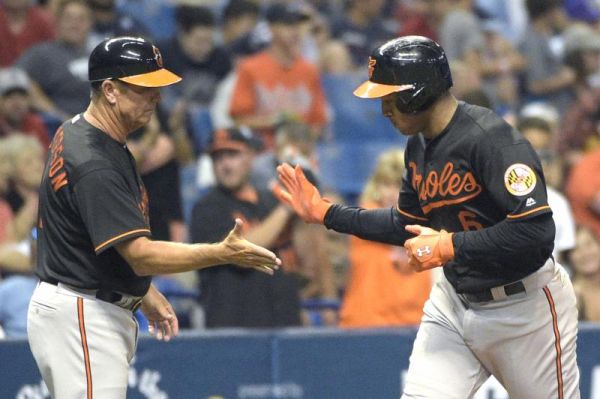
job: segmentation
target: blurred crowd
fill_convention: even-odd
[[[163,89],[157,114],[150,124],[131,136],[128,145],[136,159],[150,198],[150,219],[154,239],[208,243],[223,238],[237,216],[245,220],[245,235],[252,241],[276,250],[285,266],[272,278],[248,270],[220,267],[174,277],[157,276],[153,281],[175,304],[183,326],[190,328],[314,326],[371,327],[418,325],[435,273],[412,274],[402,249],[343,236],[297,220],[289,210],[276,201],[270,190],[278,162],[300,164],[331,200],[366,207],[387,207],[395,205],[403,169],[402,141],[378,112],[379,104],[353,103],[352,88],[367,75],[367,60],[372,49],[395,36],[415,34],[433,38],[445,48],[454,77],[453,93],[461,100],[493,109],[526,135],[541,158],[557,229],[554,257],[568,268],[576,287],[581,320],[600,321],[600,11],[600,1],[594,0],[44,0],[0,0],[0,326],[6,336],[26,335],[26,308],[36,281],[34,276],[37,191],[48,146],[59,124],[85,109],[90,95],[86,64],[92,48],[107,36],[128,35],[148,37],[159,47],[165,66],[184,78],[182,83]],[[344,173],[360,162],[369,179]],[[369,151],[368,162],[360,161],[361,150]]]

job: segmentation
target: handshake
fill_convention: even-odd
[[[272,190],[274,194],[280,201],[294,210],[297,215],[307,223],[324,224],[324,220],[328,210],[333,204],[321,195],[316,187],[310,183],[299,165],[293,168],[289,164],[285,163],[277,167],[278,176],[280,184],[275,183]],[[452,234],[443,230],[439,231],[419,225],[407,225],[405,230],[417,236],[406,240],[404,245],[409,259],[409,264],[416,272],[442,266],[454,258],[454,249],[452,239]]]

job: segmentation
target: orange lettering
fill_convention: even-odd
[[[51,178],[55,177],[54,176],[63,166],[64,161],[62,157],[58,157],[58,159],[52,163],[50,168],[49,171],[49,177]]]
[[[53,189],[55,192],[59,190],[62,187],[68,184],[68,180],[66,178],[66,172],[63,171],[63,172],[58,175],[51,180]]]
[[[66,173],[63,168],[64,164],[64,160],[62,156],[64,133],[61,127],[57,132],[50,146],[51,155],[50,160],[50,167],[48,173],[48,175],[51,180],[53,190],[56,192],[62,187],[68,184],[68,181]],[[56,174],[60,172],[60,174]]]
[[[426,213],[435,208],[451,204],[459,203],[475,197],[482,191],[482,187],[478,184],[473,175],[470,171],[461,176],[459,173],[454,171],[454,166],[451,162],[447,162],[444,166],[440,174],[434,170],[430,171],[425,178],[418,173],[416,164],[413,162],[409,162],[409,167],[412,172],[412,176],[411,183],[421,201],[427,201],[436,200],[423,207],[423,211]],[[450,196],[459,198],[455,198],[445,199]]]

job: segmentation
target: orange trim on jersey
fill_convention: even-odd
[[[146,232],[150,233],[150,229],[138,229],[130,231],[129,231],[112,238],[102,243],[95,248],[96,252],[113,242],[126,236],[141,232]]]
[[[479,189],[471,194],[466,196],[449,200],[442,200],[435,202],[430,203],[422,207],[423,213],[425,214],[429,213],[433,209],[449,205],[453,205],[461,203],[471,199],[479,195],[483,191],[480,186]]]
[[[564,393],[562,371],[562,363],[561,358],[562,352],[560,338],[560,332],[558,327],[558,323],[554,300],[550,291],[546,285],[543,289],[549,304],[552,317],[553,327],[555,338],[556,362],[556,373],[558,385],[558,399],[564,399]]]
[[[550,209],[550,207],[549,205],[545,205],[531,210],[529,211],[514,215],[507,215],[507,218],[510,219],[514,219],[526,216],[544,209]]]
[[[79,327],[84,358],[85,371],[87,384],[87,399],[92,399],[92,380],[90,358],[87,341],[85,326],[83,304],[83,298],[79,297],[77,300],[77,307],[78,315]]]
[[[402,210],[397,206],[396,205],[396,210],[401,214],[407,217],[418,220],[423,221],[428,221],[428,219],[426,218],[421,217],[413,215],[407,212]]]

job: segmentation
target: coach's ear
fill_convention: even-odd
[[[113,105],[116,104],[117,98],[116,100],[117,94],[119,90],[115,82],[111,80],[106,80],[102,82],[101,87],[101,91],[104,97],[105,97],[109,104]]]

